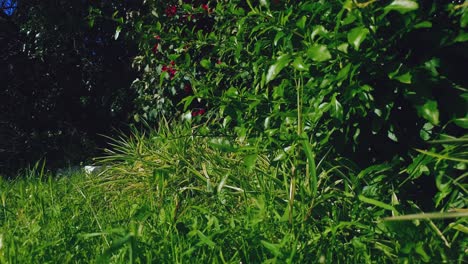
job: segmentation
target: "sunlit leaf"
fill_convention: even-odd
[[[394,0],[392,3],[384,8],[386,12],[392,11],[396,11],[402,14],[404,14],[408,12],[416,10],[419,8],[419,4],[416,1],[412,0]]]
[[[306,71],[308,70],[308,66],[304,64],[303,59],[302,61],[302,57],[298,56],[299,57],[296,57],[292,64],[295,69],[299,71]]]
[[[417,106],[416,107],[419,115],[430,122],[434,125],[438,125],[439,123],[439,112],[437,102],[433,100],[428,100],[425,104]]]
[[[454,123],[460,127],[466,129],[468,129],[468,117],[464,117],[466,118],[458,118],[454,120]]]
[[[306,16],[302,16],[296,23],[296,25],[299,29],[303,30],[305,27],[306,22],[307,18]]]
[[[282,54],[284,55],[279,56],[274,64],[270,66],[268,72],[266,76],[266,83],[268,83],[276,78],[276,76],[280,73],[283,68],[289,64],[290,60],[290,56],[286,54]]]
[[[310,47],[307,52],[308,57],[315,61],[319,62],[323,62],[331,59],[332,57],[326,45],[318,44],[317,44]]]
[[[203,68],[208,69],[211,67],[211,63],[208,59],[204,59],[200,61],[200,64]]]
[[[359,50],[360,45],[365,39],[369,31],[368,29],[362,26],[352,29],[347,35],[347,39],[350,44],[356,49],[354,50]]]
[[[121,27],[119,26],[117,26],[114,37],[115,40],[117,40],[121,31]]]

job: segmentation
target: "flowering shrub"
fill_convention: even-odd
[[[317,174],[316,165],[325,166],[325,158],[349,168],[370,166],[362,174],[376,176],[367,185],[356,188],[361,202],[380,205],[380,200],[393,205],[396,195],[388,186],[400,186],[401,193],[413,193],[409,182],[420,181],[421,175],[429,171],[438,176],[437,188],[444,191],[437,194],[433,182],[421,181],[417,191],[425,194],[411,201],[424,207],[427,200],[432,211],[446,209],[461,201],[443,203],[446,197],[455,197],[461,189],[444,187],[440,176],[466,167],[460,158],[457,164],[434,165],[434,160],[426,157],[430,152],[413,149],[425,147],[429,140],[445,138],[444,133],[461,137],[468,126],[466,115],[466,88],[468,84],[462,65],[468,56],[466,28],[468,24],[467,4],[454,1],[450,4],[433,1],[399,0],[379,1],[259,1],[186,1],[182,4],[172,0],[163,5],[158,1],[147,1],[148,13],[130,22],[140,41],[141,56],[136,57],[134,64],[143,74],[133,84],[139,95],[137,102],[140,111],[134,117],[157,121],[159,115],[181,116],[206,121],[207,128],[234,139],[216,138],[210,143],[223,151],[235,151],[249,154],[245,161],[247,167],[254,167],[258,153],[267,153],[269,160],[279,165],[274,169],[285,173],[285,184],[290,188],[290,199],[294,199],[295,180],[300,181],[304,192],[299,195],[304,200],[314,200],[318,195],[318,180],[327,181],[327,171]],[[401,258],[409,262],[428,261],[428,254],[419,246],[407,241]],[[361,174],[345,178],[354,184]],[[365,253],[374,246],[359,244]],[[391,177],[380,174],[394,169]],[[430,201],[435,195],[437,200],[436,206]]]
[[[449,76],[442,66],[450,68],[457,56],[437,54],[445,49],[461,49],[467,38],[457,27],[466,27],[463,5],[434,5],[413,0],[357,3],[349,0],[342,3],[338,1],[261,1],[257,4],[250,1],[185,1],[181,6],[177,0],[164,3],[147,1],[148,15],[138,17],[133,23],[135,32],[140,38],[141,56],[136,57],[134,65],[144,73],[133,85],[140,95],[137,101],[140,111],[136,116],[152,120],[160,114],[173,115],[199,108],[207,109],[210,115],[216,115],[223,127],[235,127],[240,135],[247,131],[266,134],[274,145],[292,144],[297,130],[308,133],[319,151],[322,142],[331,142],[341,152],[353,155],[365,163],[386,160],[396,154],[405,155],[407,145],[418,146],[428,139],[435,137],[440,124],[463,117],[463,111],[455,106],[441,110],[440,105],[447,105],[452,100],[462,100],[456,88],[443,92],[451,96],[443,96],[438,88],[447,84],[456,87],[463,76]],[[430,45],[420,45],[419,38],[430,41]],[[458,127],[451,125],[447,128],[456,133]]]

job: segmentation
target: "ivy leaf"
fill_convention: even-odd
[[[308,70],[308,66],[303,62],[302,57],[298,56],[299,57],[296,57],[292,64],[295,69],[299,71],[306,71]]]
[[[315,61],[319,62],[323,62],[331,59],[332,58],[330,53],[326,45],[318,44],[317,44],[310,47],[307,52],[308,57]]]
[[[276,78],[276,77],[287,64],[289,64],[290,60],[290,56],[286,54],[282,54],[284,55],[279,56],[274,64],[270,66],[266,78],[266,83],[268,83]]]
[[[438,125],[439,123],[439,114],[437,102],[433,100],[429,100],[423,105],[416,106],[419,115],[423,118],[427,120],[434,125]]]
[[[347,35],[348,42],[356,49],[354,50],[359,50],[360,45],[365,39],[369,31],[368,29],[362,26],[358,27],[357,27],[351,30]]]
[[[404,14],[411,11],[417,10],[419,7],[418,3],[416,1],[412,0],[394,0],[391,4],[385,7],[384,9],[386,12],[387,13],[392,10],[397,11],[402,14]]]

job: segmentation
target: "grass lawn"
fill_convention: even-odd
[[[418,204],[401,201],[397,190],[391,188],[390,178],[395,171],[387,164],[358,171],[340,159],[317,158],[316,175],[297,173],[287,160],[276,160],[267,153],[243,151],[227,151],[206,137],[186,136],[190,129],[178,127],[172,129],[162,129],[145,134],[136,133],[131,137],[114,140],[112,150],[99,162],[111,166],[102,173],[90,175],[77,171],[58,177],[46,172],[38,165],[27,170],[16,180],[0,180],[0,263],[260,263],[441,263],[463,263],[467,253],[467,217],[422,220],[412,216],[409,221],[382,221],[385,217],[418,211]]]

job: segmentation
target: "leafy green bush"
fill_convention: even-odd
[[[208,108],[210,116],[215,116],[213,124],[219,128],[234,128],[238,136],[250,133],[270,138],[272,144],[283,148],[294,143],[296,131],[305,132],[318,152],[330,143],[340,153],[348,155],[361,164],[370,164],[387,160],[397,155],[409,163],[408,146],[422,147],[424,140],[434,139],[442,129],[441,124],[451,123],[443,130],[459,136],[466,125],[466,79],[460,66],[467,57],[466,40],[466,4],[442,4],[429,1],[371,1],[362,3],[350,1],[259,1],[227,1],[180,5],[175,1],[162,5],[155,1],[147,1],[147,13],[126,22],[133,26],[132,33],[139,36],[141,55],[135,59],[135,66],[144,72],[142,78],[135,81],[134,86],[137,90],[139,112],[135,118],[155,119],[161,114],[172,116],[191,109]]]

